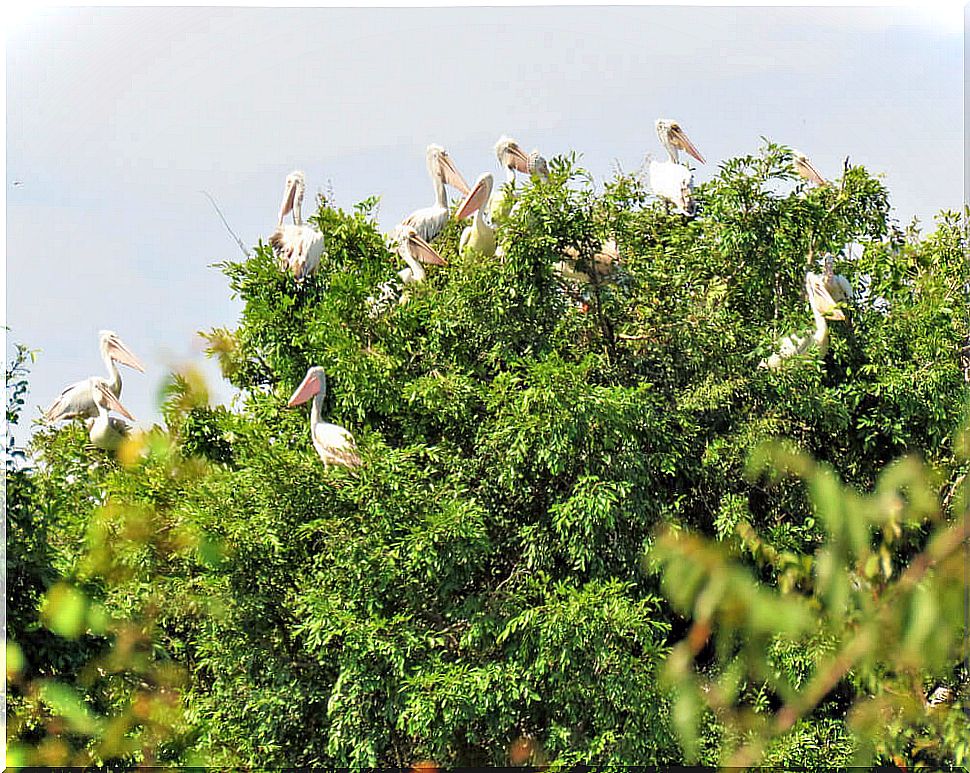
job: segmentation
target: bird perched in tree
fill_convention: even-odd
[[[468,249],[472,249],[487,257],[493,257],[496,252],[496,242],[495,229],[484,220],[482,212],[489,200],[493,185],[493,176],[489,173],[483,173],[477,180],[475,186],[469,193],[456,211],[455,218],[461,220],[474,213],[474,219],[472,224],[464,229],[460,237],[459,248],[460,254],[465,255]]]
[[[515,205],[514,185],[516,180],[516,172],[536,177],[542,180],[548,179],[548,166],[546,160],[535,150],[527,156],[516,141],[504,135],[495,145],[495,152],[500,165],[505,169],[506,175],[505,184],[491,194],[487,209],[488,218],[495,224],[508,216]]]
[[[99,415],[97,385],[104,384],[116,398],[120,397],[122,386],[121,375],[115,363],[121,363],[144,373],[142,364],[114,331],[102,330],[99,334],[99,344],[101,355],[109,374],[107,379],[97,376],[93,376],[66,387],[44,414],[44,418],[48,423],[77,417],[84,418],[93,418]]]
[[[379,286],[377,295],[369,297],[366,301],[369,308],[369,315],[374,318],[396,301],[403,304],[407,299],[406,287],[411,284],[422,282],[426,279],[426,272],[422,264],[444,266],[448,263],[423,239],[419,236],[413,227],[405,226],[397,232],[398,242],[393,246],[396,253],[402,257],[408,267],[399,271],[396,278],[383,283]]]
[[[312,397],[313,401],[310,414],[311,442],[327,469],[331,464],[353,469],[359,467],[362,462],[357,450],[355,440],[348,430],[341,426],[325,422],[322,417],[323,402],[326,395],[326,376],[323,367],[316,366],[309,368],[304,379],[289,400],[286,406],[291,407],[304,403]]]
[[[440,232],[450,217],[446,184],[456,188],[464,195],[469,194],[469,187],[444,148],[435,144],[427,146],[426,156],[428,172],[432,179],[435,192],[435,204],[415,211],[403,219],[392,234],[392,239],[398,241],[402,230],[408,227],[413,228],[421,238],[430,243]]]
[[[797,150],[793,150],[792,157],[795,168],[798,174],[803,178],[820,186],[826,185],[826,181],[812,164],[804,153]]]
[[[97,382],[94,388],[96,396],[95,402],[98,412],[97,417],[86,419],[85,424],[92,445],[100,449],[112,451],[117,450],[124,438],[129,434],[130,425],[122,420],[109,415],[109,411],[114,410],[131,420],[135,419],[113,394],[105,383]]]
[[[786,336],[780,343],[778,351],[759,363],[759,367],[778,370],[787,360],[815,349],[820,357],[826,353],[829,339],[828,320],[844,320],[845,316],[832,297],[826,287],[825,276],[808,271],[805,277],[805,285],[815,324],[814,331]]]
[[[297,280],[301,281],[314,272],[318,266],[325,245],[323,233],[311,226],[303,224],[301,208],[305,192],[305,178],[302,171],[293,171],[286,178],[283,201],[280,209],[277,228],[269,238],[269,242],[283,269],[290,271]],[[284,225],[283,220],[292,211],[293,224]]]
[[[657,119],[655,126],[659,138],[669,157],[667,161],[650,161],[650,182],[653,192],[659,197],[672,204],[677,212],[687,215],[693,214],[693,175],[688,167],[679,163],[679,151],[683,150],[702,163],[706,163],[703,157],[697,150],[677,122],[671,119]]]
[[[823,273],[826,288],[836,303],[841,303],[853,299],[853,292],[851,284],[845,276],[834,272],[834,257],[830,254],[826,254],[824,258],[824,266]]]

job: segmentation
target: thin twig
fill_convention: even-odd
[[[199,191],[204,194],[212,204],[227,230],[233,237],[243,253],[244,257],[249,258],[250,255],[243,242],[230,227],[221,210],[212,196],[205,190]]]

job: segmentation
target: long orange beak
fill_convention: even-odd
[[[412,256],[421,262],[429,265],[446,266],[447,262],[435,251],[433,247],[415,232],[411,232],[407,238],[407,246]]]
[[[308,374],[301,383],[287,403],[287,407],[292,407],[304,403],[320,391],[320,382],[315,374]]]
[[[460,220],[469,216],[482,207],[486,202],[491,184],[491,179],[487,176],[483,176],[477,183],[474,189],[469,192],[459,208],[456,212],[455,217]]]
[[[507,160],[506,165],[525,175],[530,173],[530,163],[529,158],[516,143],[510,143],[506,151]]]
[[[826,185],[825,180],[807,158],[803,156],[799,156],[794,158],[796,169],[800,176],[819,185]]]
[[[442,153],[440,160],[444,181],[458,190],[464,195],[467,195],[470,189],[467,183],[454,165],[451,159],[446,153]]]
[[[108,347],[111,358],[118,362],[126,365],[144,373],[144,368],[136,356],[119,340],[114,339],[109,342]]]
[[[105,406],[110,410],[114,410],[130,420],[134,421],[134,418],[109,389],[103,384],[98,383],[97,387],[99,392],[102,397]]]
[[[706,163],[705,159],[691,142],[684,131],[678,126],[671,128],[671,142],[676,146],[688,153],[701,163]]]
[[[296,181],[292,179],[288,178],[286,182],[286,186],[284,192],[284,198],[279,213],[278,224],[282,225],[285,216],[290,213],[293,209],[297,186]]]

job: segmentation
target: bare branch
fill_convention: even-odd
[[[212,196],[205,190],[199,191],[204,194],[212,204],[227,230],[235,240],[243,253],[244,257],[249,258],[250,256],[249,252],[242,241],[231,228],[228,223],[221,210]]]

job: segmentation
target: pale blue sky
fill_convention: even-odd
[[[656,116],[676,117],[708,160],[696,179],[709,179],[722,159],[757,150],[762,136],[803,149],[824,175],[838,176],[844,156],[886,176],[900,220],[929,219],[938,208],[958,208],[963,200],[963,35],[936,15],[905,8],[628,7],[548,6],[368,9],[308,8],[73,8],[34,11],[7,31],[7,350],[15,340],[42,350],[33,371],[29,418],[70,382],[101,372],[96,331],[114,328],[147,365],[145,376],[126,369],[123,401],[143,425],[157,419],[156,391],[169,367],[199,355],[195,331],[234,323],[239,311],[221,274],[208,264],[240,254],[200,189],[208,189],[247,245],[273,230],[285,175],[293,168],[305,169],[310,194],[331,184],[338,204],[347,207],[370,194],[381,194],[380,223],[386,231],[402,216],[434,199],[423,156],[428,142],[443,144],[469,182],[483,171],[499,172],[491,146],[504,133],[549,156],[574,149],[600,182],[617,163],[629,171],[660,149],[652,126]],[[214,390],[224,400],[230,392],[227,384]]]

